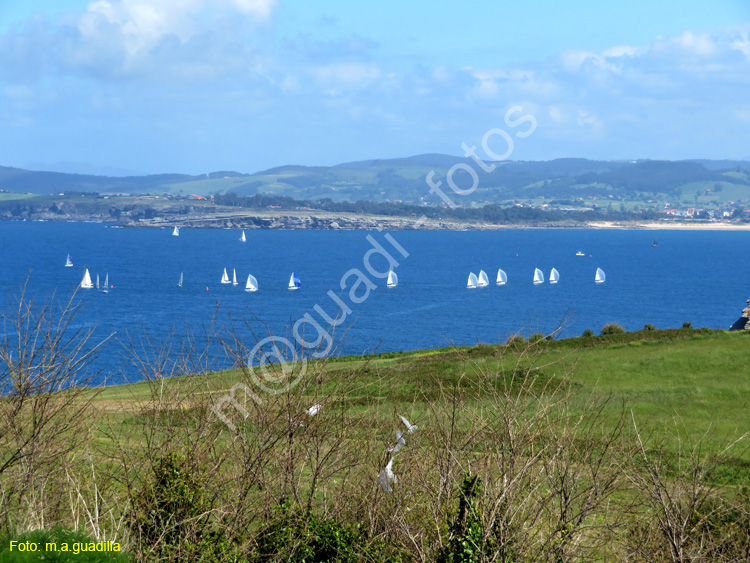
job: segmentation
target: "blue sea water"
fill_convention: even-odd
[[[182,229],[180,237],[172,237],[170,229],[113,229],[101,224],[38,222],[1,222],[0,231],[1,252],[0,289],[7,298],[16,294],[28,276],[30,289],[41,303],[53,293],[64,300],[74,293],[86,267],[103,282],[106,273],[114,287],[107,294],[94,290],[79,291],[76,297],[86,303],[76,326],[95,325],[98,338],[116,331],[118,339],[144,333],[160,339],[170,333],[201,332],[217,310],[221,323],[245,317],[251,321],[261,339],[267,331],[288,336],[294,323],[308,315],[308,322],[299,326],[306,340],[314,340],[318,332],[312,320],[325,329],[331,328],[314,306],[334,318],[340,308],[328,293],[333,291],[351,311],[333,334],[337,353],[355,354],[504,341],[512,333],[551,332],[562,324],[562,336],[578,335],[588,328],[598,332],[605,323],[616,322],[633,331],[650,322],[659,328],[680,327],[687,320],[695,327],[726,328],[736,320],[750,295],[750,234],[745,232],[542,229],[514,229],[498,231],[400,231],[389,233],[409,256],[405,257],[380,231],[247,231],[247,243],[239,242],[240,231],[223,229]],[[369,273],[363,259],[372,246],[375,239],[398,263],[399,287],[387,290],[384,280]],[[97,367],[115,375],[114,382],[138,377],[117,353],[107,353]],[[491,280],[488,288],[466,290],[467,274],[484,269]],[[560,283],[534,286],[531,279],[536,266],[548,277],[552,266],[560,271]],[[377,289],[363,282],[350,293],[358,274],[342,281],[343,276],[354,269],[360,270]],[[239,287],[218,283],[225,266],[230,276],[236,267]],[[249,272],[258,279],[260,291],[251,294],[242,290]],[[387,259],[371,253],[371,268],[384,273],[388,268]],[[291,292],[286,287],[293,270],[301,277],[302,288]],[[507,286],[494,285],[499,266],[508,274]],[[607,272],[606,284],[593,283],[597,266]],[[67,253],[73,257],[74,267],[64,268]],[[243,326],[239,334],[252,340],[249,329]],[[183,288],[176,287],[181,271],[185,273]]]

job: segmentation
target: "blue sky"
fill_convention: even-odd
[[[0,165],[26,167],[71,162],[138,171],[202,173],[217,170],[254,171],[286,163],[313,165],[434,152],[461,154],[461,142],[478,145],[487,129],[506,127],[502,119],[509,107],[522,106],[539,124],[532,135],[517,141],[511,159],[542,160],[563,157],[610,159],[657,158],[750,158],[750,4],[745,0],[725,0],[714,3],[681,0],[565,3],[530,0],[523,2],[384,1],[373,3],[332,0],[33,0],[0,0]]]

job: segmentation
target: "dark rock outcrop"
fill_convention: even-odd
[[[750,330],[750,300],[748,300],[748,306],[743,309],[741,317],[731,326],[729,330],[731,331],[746,330]]]

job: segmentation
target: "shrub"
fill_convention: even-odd
[[[247,560],[251,563],[259,563],[268,561],[321,563],[325,562],[338,563],[354,563],[360,561],[399,561],[399,558],[387,555],[383,542],[370,541],[359,525],[353,528],[349,528],[332,519],[321,518],[314,514],[291,511],[283,503],[273,520],[259,531],[255,539],[256,546],[253,555]]]
[[[536,343],[542,341],[546,339],[545,335],[541,333],[533,333],[529,339],[530,344],[531,343]]]
[[[626,332],[623,327],[616,323],[608,323],[602,328],[601,335],[610,335],[623,334]]]
[[[482,539],[483,533],[481,522],[475,506],[475,500],[480,494],[481,484],[479,476],[470,474],[465,477],[461,487],[458,510],[454,521],[450,527],[450,538],[447,546],[443,547],[438,554],[437,563],[474,563],[482,560],[483,543]]]
[[[687,321],[683,323],[682,329],[692,329],[692,323],[688,321]]]
[[[649,323],[645,325],[643,330],[648,331],[652,331],[656,330],[655,326],[654,325]]]
[[[505,343],[506,346],[513,348],[517,348],[522,346],[526,343],[526,339],[522,335],[518,334],[513,335],[509,336]]]
[[[590,329],[586,329],[582,334],[582,337],[592,337],[594,336],[594,332]]]
[[[169,451],[154,464],[150,477],[133,499],[128,523],[131,531],[144,550],[172,561],[216,561],[233,560],[231,556],[232,548],[211,518],[211,504],[207,487],[207,475],[183,456]]]

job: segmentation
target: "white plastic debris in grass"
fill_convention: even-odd
[[[377,480],[379,484],[383,489],[386,493],[393,494],[393,484],[398,483],[398,480],[392,469],[393,458],[391,458],[386,466],[379,474]]]

